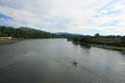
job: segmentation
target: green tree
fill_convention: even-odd
[[[100,37],[100,35],[101,34],[97,33],[96,32],[95,37]]]

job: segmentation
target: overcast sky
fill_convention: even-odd
[[[96,33],[99,33],[103,35],[125,35],[125,0],[0,0],[0,25],[12,26],[17,27],[24,26],[28,27],[35,28],[51,32],[65,32],[83,34],[87,34],[92,35]]]

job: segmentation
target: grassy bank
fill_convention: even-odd
[[[11,40],[0,40],[0,45],[4,45],[16,43],[16,42],[21,41],[17,39],[13,39]]]
[[[76,42],[82,45],[83,43],[83,45],[87,44],[91,44],[89,45],[92,46],[102,48],[108,49],[121,51],[125,51],[125,36],[101,36],[98,34],[94,35],[96,36],[88,36],[90,35],[86,36],[82,35],[82,36],[77,35],[68,37],[67,40],[72,42]]]
[[[123,46],[119,46],[113,45],[115,46],[111,45],[107,45],[101,44],[87,43],[83,42],[78,42],[70,41],[74,44],[83,46],[87,47],[86,46],[90,48],[91,47],[95,47],[107,49],[119,51],[125,51],[125,47]]]
[[[113,46],[103,45],[91,44],[91,46],[96,47],[107,49],[115,50],[120,51],[125,51],[125,47],[121,47]]]

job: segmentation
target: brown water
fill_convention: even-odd
[[[109,50],[98,48],[92,47],[88,48],[83,46],[73,44],[65,39],[41,39],[37,40],[27,40],[19,42],[15,44],[10,45],[0,46],[0,83],[125,83],[125,56],[124,52],[121,52]],[[75,62],[79,63],[76,65],[72,64]]]

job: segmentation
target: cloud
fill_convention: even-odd
[[[2,14],[12,18],[10,21],[4,21],[3,25],[4,24],[8,24],[8,25],[17,27],[22,26],[26,26],[35,28],[39,28],[39,29],[48,31],[53,32],[69,32],[85,34],[94,34],[98,32],[99,32],[103,34],[106,34],[102,32],[106,32],[109,34],[108,30],[117,26],[121,26],[122,28],[125,24],[124,23],[124,17],[125,10],[123,10],[124,8],[124,0],[0,0],[0,13],[2,13]],[[114,32],[116,32],[119,34],[118,30],[115,29]],[[0,26],[2,24],[1,22]],[[119,32],[122,33],[124,32]]]
[[[114,34],[118,35],[116,34],[121,35],[119,34],[124,35],[125,35],[124,30],[125,30],[124,26],[125,28],[125,23],[124,25],[125,19],[125,9],[124,11],[125,7],[125,0],[112,0],[111,2],[100,9],[98,10],[96,15],[88,20],[88,23],[94,26],[94,25],[98,27],[101,27],[99,28],[98,29],[102,28],[100,29],[104,29],[105,30],[101,30],[105,32],[106,30],[106,34]]]

